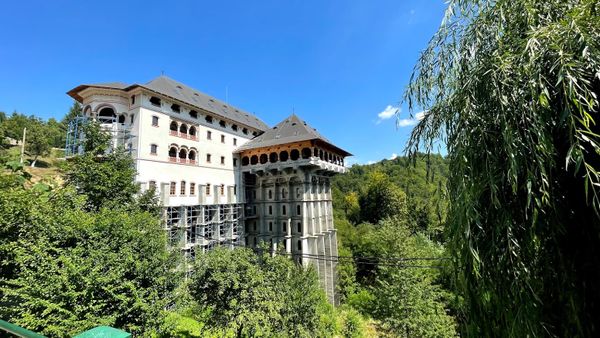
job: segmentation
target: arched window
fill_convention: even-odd
[[[285,188],[282,188],[281,192],[282,194],[282,198],[285,199],[287,198],[287,192]]]
[[[322,161],[323,159],[323,150],[319,150],[319,157]]]
[[[179,152],[179,162],[182,163],[186,163],[187,161],[187,150],[185,148],[181,148]]]
[[[272,190],[269,189],[268,192],[268,198],[271,199],[273,198]]]
[[[195,164],[196,160],[196,151],[194,150],[190,150],[188,156],[188,160],[189,158],[190,163]]]
[[[177,122],[173,121],[172,121],[169,126],[170,132],[172,135],[176,135],[177,134],[178,126]]]
[[[87,105],[83,111],[84,115],[85,116],[90,117],[91,115],[91,108],[88,104],[88,107]]]
[[[291,160],[295,160],[294,161],[298,159],[299,157],[299,151],[297,149],[293,149],[290,154]]]
[[[177,148],[173,146],[169,148],[169,160],[174,162],[175,160],[176,162],[177,152]]]
[[[120,124],[124,124],[126,120],[126,116],[124,114],[120,114],[118,118],[118,123]]]
[[[247,166],[249,163],[249,158],[246,156],[245,155],[242,159],[242,166]]]
[[[180,186],[180,195],[185,195],[186,193],[186,183],[185,181],[181,181]]]
[[[287,151],[281,151],[279,155],[279,157],[280,161],[284,162],[287,161],[289,156]]]
[[[310,158],[311,154],[311,149],[309,148],[303,148],[302,151],[302,158],[304,159],[306,159]]]
[[[270,152],[269,158],[269,162],[274,163],[278,161],[278,156],[276,152],[272,152],[271,154]]]
[[[268,159],[268,156],[265,154],[261,154],[260,157],[260,163],[263,164],[267,163]]]
[[[192,125],[189,129],[189,135],[193,138],[197,137],[196,136],[196,128],[193,126]]]
[[[250,162],[253,166],[254,165],[258,163],[258,157],[257,155],[253,155],[250,160]]]
[[[319,155],[319,150],[316,148],[314,148],[314,157],[318,157]]]
[[[187,125],[183,124],[181,124],[179,128],[180,133],[185,134],[187,134]]]
[[[113,123],[116,119],[116,115],[113,108],[109,107],[104,107],[99,111],[98,116],[98,120],[102,123]]]

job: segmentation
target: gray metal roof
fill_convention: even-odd
[[[129,91],[135,88],[140,87],[172,98],[195,107],[203,109],[223,118],[263,131],[270,127],[253,114],[242,110],[203,93],[170,78],[166,76],[160,76],[145,84],[136,84],[128,85],[118,82],[81,85],[69,91],[68,94],[78,101],[82,101],[81,97],[78,93],[87,88],[92,87],[108,88]]]
[[[303,141],[312,140],[318,140],[327,144],[337,149],[346,156],[351,154],[342,149],[338,148],[326,138],[316,131],[317,130],[309,125],[304,121],[300,120],[298,116],[293,114],[274,127],[266,131],[262,134],[254,138],[237,149],[236,152],[240,152],[246,150],[266,147]]]

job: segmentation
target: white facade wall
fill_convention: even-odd
[[[252,137],[253,129],[237,122],[222,119],[226,123],[224,128],[220,124],[221,119],[216,114],[210,114],[213,118],[212,123],[206,122],[206,113],[197,109],[198,117],[194,119],[189,113],[193,108],[180,104],[180,113],[172,111],[171,106],[175,102],[158,95],[162,102],[161,107],[150,104],[150,98],[154,95],[139,90],[128,97],[115,90],[93,88],[82,91],[84,112],[90,117],[95,117],[104,106],[113,108],[117,116],[125,115],[125,122],[117,127],[127,129],[131,136],[123,145],[127,148],[131,142],[132,155],[135,160],[137,172],[136,180],[144,190],[148,188],[150,181],[154,181],[165,206],[238,203],[243,201],[239,170],[234,170],[234,150],[249,141]],[[173,146],[196,151],[196,163],[172,163],[169,158],[169,149]],[[170,125],[172,121],[186,125],[188,130],[192,126],[196,128],[196,139],[170,134]],[[170,195],[169,186],[170,182],[176,182],[175,195]],[[190,183],[195,183],[195,194],[190,196]],[[181,193],[181,181],[185,181],[185,194]],[[158,125],[153,127],[153,116],[158,117]],[[157,146],[156,154],[151,153],[152,144]],[[206,194],[206,185],[210,185],[210,194]],[[237,131],[232,129],[233,123],[239,127]],[[212,158],[207,162],[207,153]],[[242,165],[237,158],[237,166]],[[220,186],[224,186],[222,195]],[[248,133],[242,132],[245,127]],[[207,139],[210,131],[211,138]]]

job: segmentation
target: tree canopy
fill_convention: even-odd
[[[596,316],[600,309],[600,242],[599,194],[600,168],[598,120],[600,87],[600,3],[595,0],[472,0],[450,2],[444,21],[417,63],[406,96],[412,109],[423,109],[426,113],[411,135],[408,149],[413,153],[419,150],[431,151],[441,139],[447,146],[450,171],[448,181],[450,206],[447,226],[459,284],[466,299],[466,333],[473,336],[595,336],[599,331]]]

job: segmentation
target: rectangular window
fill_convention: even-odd
[[[190,196],[194,196],[195,194],[195,183],[190,183]]]
[[[151,180],[150,182],[149,180],[149,189],[152,190],[156,190],[156,181]]]
[[[131,105],[134,105],[135,103],[135,96],[131,96]]]
[[[150,99],[150,103],[154,106],[160,107],[161,105],[161,99],[157,97],[152,96]]]
[[[221,156],[221,164],[224,165],[225,163],[225,157],[223,156]]]
[[[237,167],[237,158],[234,158],[233,161],[233,166],[236,167]]]
[[[176,194],[176,182],[170,182],[170,195],[173,196]]]
[[[156,155],[157,153],[157,145],[155,144],[151,144],[151,152],[149,152],[153,155]]]
[[[272,231],[273,223],[271,222],[269,222],[269,231]]]
[[[298,233],[302,233],[302,224],[303,223],[299,222],[297,224],[297,229]]]
[[[206,195],[208,196],[210,195],[210,191],[211,187],[210,184],[207,184],[205,190]]]
[[[211,163],[211,154],[207,154],[206,157],[206,161],[207,163]]]
[[[211,131],[207,131],[207,140],[211,140],[212,139],[212,135]]]
[[[272,207],[270,204],[268,208],[269,214],[270,215],[272,215]]]
[[[157,127],[158,127],[158,123],[159,119],[157,116],[152,116],[152,126]]]
[[[286,215],[287,212],[286,207],[284,204],[282,207],[282,215]]]
[[[237,139],[235,138],[233,138],[233,145],[236,146],[237,144]]]
[[[234,185],[233,187],[233,191],[234,195],[237,195],[237,185]]]
[[[222,185],[220,187],[220,194],[223,195],[224,195],[224,191],[225,191],[224,187],[226,186]]]
[[[180,195],[185,195],[186,191],[186,183],[185,181],[181,181],[180,190]]]
[[[221,135],[221,143],[225,143],[225,135]]]
[[[297,205],[297,215],[301,215],[301,206],[299,205]]]

